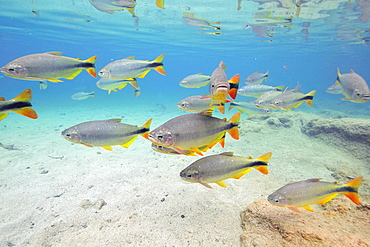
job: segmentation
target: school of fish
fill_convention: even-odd
[[[263,85],[263,81],[268,81],[269,71],[262,73],[258,71],[249,75],[244,81],[247,85],[239,88],[240,75],[236,74],[228,80],[225,64],[222,60],[209,76],[199,73],[190,75],[181,80],[179,85],[188,88],[200,88],[208,85],[208,91],[201,95],[193,95],[179,101],[177,105],[180,109],[191,113],[174,117],[150,131],[151,118],[141,126],[122,123],[122,119],[96,120],[79,123],[61,132],[62,137],[70,142],[90,147],[100,147],[111,152],[114,146],[129,147],[139,135],[150,141],[153,150],[163,154],[194,156],[202,156],[217,144],[224,148],[226,135],[230,135],[234,140],[239,140],[239,124],[241,114],[267,114],[274,110],[290,111],[305,102],[312,108],[316,89],[306,93],[300,92],[300,83],[293,89],[284,88],[283,84],[279,86]],[[96,84],[97,88],[110,92],[123,89],[128,83],[133,87],[135,96],[139,96],[141,90],[136,80],[143,79],[152,69],[163,75],[167,75],[164,66],[164,53],[153,60],[137,60],[132,56],[110,62],[96,73],[95,66],[96,56],[83,60],[63,56],[61,52],[47,52],[28,55],[15,59],[2,67],[1,72],[8,77],[22,80],[39,81],[41,89],[46,89],[48,81],[56,83],[65,79],[72,80],[85,69],[92,77],[101,77]],[[222,153],[203,157],[192,163],[180,172],[180,178],[187,182],[198,183],[208,188],[212,188],[209,184],[214,183],[226,189],[225,179],[239,179],[254,169],[265,175],[269,173],[268,168],[272,153],[268,152],[255,159],[251,157],[235,156],[233,152]],[[341,193],[345,195],[356,204],[360,204],[358,190],[362,182],[362,176],[341,185],[336,183],[324,182],[316,178],[290,183],[277,190],[266,198],[273,205],[288,208],[301,214],[300,207],[312,212],[311,204],[325,204]],[[341,74],[338,67],[336,82],[325,91],[329,93],[344,94],[343,100],[359,103],[367,102],[370,98],[370,90],[366,80],[352,70],[347,74]],[[0,121],[6,118],[11,111],[32,119],[37,119],[38,115],[32,108],[31,100],[32,96],[31,89],[26,89],[10,101],[0,96]],[[97,9],[110,13],[116,10],[126,9],[134,15],[135,1],[121,2],[122,6],[107,6],[109,2],[89,0]],[[213,25],[210,21],[197,18],[188,12],[183,17],[191,25],[220,31],[218,27]],[[225,114],[225,104],[229,104],[228,112],[234,108],[238,110],[229,120],[215,117],[211,114],[216,109]],[[83,100],[96,97],[94,91],[88,93],[79,91],[70,97],[74,100]],[[234,101],[237,96],[256,98],[243,101]],[[159,5],[164,3],[158,0]]]

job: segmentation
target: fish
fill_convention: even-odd
[[[237,108],[239,112],[248,114],[248,116],[256,114],[272,113],[271,109],[265,109],[256,107],[253,101],[239,102],[234,102],[236,101],[232,102],[231,102],[228,111],[229,109],[229,111],[235,107]]]
[[[342,89],[339,85],[335,84],[331,86],[326,89],[327,94],[328,93],[335,94],[342,94]]]
[[[298,92],[294,90],[288,90],[290,91],[286,91],[279,95],[274,98],[270,103],[270,104],[273,109],[284,110],[284,111],[291,110],[291,108],[296,108],[300,106],[303,102],[305,102],[311,107],[313,107],[312,101],[316,93],[316,89],[306,94]]]
[[[116,11],[122,11],[126,10],[130,12],[134,18],[135,15],[134,10],[136,6],[136,0],[89,0],[90,4],[92,4],[97,10],[111,14],[113,14],[115,10]]]
[[[70,97],[74,100],[82,100],[86,99],[90,97],[94,97],[94,98],[96,97],[94,93],[94,91],[93,91],[89,93],[79,92],[74,94]]]
[[[24,56],[16,59],[7,64],[1,68],[1,72],[8,77],[25,80],[40,81],[62,82],[59,78],[71,80],[81,73],[84,68],[91,76],[96,77],[95,64],[97,56],[94,56],[86,60],[81,61],[81,60],[68,57],[62,56],[62,52],[47,52],[45,53],[33,54]]]
[[[224,103],[228,103],[232,101],[227,98],[228,94],[232,99],[236,99],[237,93],[240,78],[239,74],[234,75],[230,80],[228,80],[225,71],[226,67],[223,61],[220,61],[219,65],[212,73],[210,78],[209,91],[210,95],[203,98],[212,98],[212,101],[210,105],[210,109],[214,109],[217,104],[218,108],[221,113],[224,113]]]
[[[184,99],[178,102],[177,105],[179,109],[189,112],[193,112],[198,113],[204,111],[208,109],[212,102],[212,98],[207,95],[194,95],[196,96],[191,96]]]
[[[199,183],[203,185],[208,188],[212,188],[208,183],[215,183],[224,188],[228,187],[223,181],[230,178],[238,179],[248,173],[253,168],[266,175],[268,174],[268,163],[272,155],[271,151],[257,158],[236,156],[235,157],[233,152],[225,152],[220,154],[207,156],[199,159],[180,172],[180,176],[184,181],[195,183]]]
[[[255,100],[254,103],[256,107],[261,108],[269,109],[273,107],[270,104],[271,101],[279,95],[283,93],[283,91],[276,89],[274,89],[264,93]]]
[[[165,9],[164,4],[164,0],[156,0],[156,6],[162,9]]]
[[[0,97],[0,121],[4,119],[8,116],[9,112],[14,112],[32,119],[37,119],[38,117],[37,113],[32,109],[32,105],[30,102],[32,99],[32,93],[31,89],[26,89],[13,99],[9,100],[6,101],[4,97]]]
[[[196,26],[203,30],[208,28],[214,30],[216,30],[216,32],[212,32],[209,34],[213,34],[220,35],[221,33],[221,27],[216,25],[220,24],[220,21],[214,22],[215,25],[209,20],[204,19],[196,17],[195,18],[195,13],[187,12],[183,12],[182,17],[182,18],[186,20],[185,24],[188,25],[192,26]]]
[[[265,79],[266,83],[268,81],[269,69],[266,73],[262,73],[258,71],[251,74],[245,79],[245,83],[251,85],[262,84],[262,83]]]
[[[224,146],[225,132],[229,133],[231,137],[237,140],[239,139],[239,135],[238,126],[240,118],[240,113],[238,112],[233,115],[229,121],[211,116],[212,112],[208,111],[201,114],[199,113],[194,113],[182,115],[174,118],[166,122],[150,132],[148,139],[157,145],[171,148],[181,154],[188,155],[184,150],[201,155],[203,155],[200,149],[206,146],[210,149],[219,142],[223,148]]]
[[[140,94],[140,88],[137,83],[137,81],[135,78],[123,79],[111,79],[101,78],[96,84],[97,87],[101,89],[109,91],[108,92],[109,95],[112,91],[117,92],[116,88],[117,89],[121,90],[122,89],[128,84],[132,85],[134,88],[135,96],[141,95]]]
[[[206,86],[210,81],[211,76],[206,75],[202,75],[202,73],[197,73],[199,74],[190,75],[186,77],[182,80],[180,81],[179,85],[186,88],[198,88]]]
[[[362,103],[367,102],[370,98],[370,91],[367,82],[358,74],[353,70],[351,68],[350,73],[345,74],[341,74],[339,68],[337,68],[337,80],[335,84],[333,85],[337,86],[339,84],[342,90],[342,93],[345,97],[341,100],[346,100],[357,103]]]
[[[140,127],[133,125],[122,123],[121,122],[122,119],[108,119],[110,120],[105,120],[84,122],[71,127],[63,131],[62,132],[62,137],[71,142],[84,145],[88,147],[101,147],[109,151],[113,151],[112,146],[117,145],[127,148],[135,141],[138,135],[140,135],[147,139],[150,126],[152,119],[149,119],[145,124]]]
[[[362,182],[363,177],[358,177],[344,184],[325,182],[318,178],[304,180],[290,183],[280,188],[268,196],[268,201],[273,205],[282,207],[286,207],[295,212],[302,213],[298,208],[302,207],[308,211],[315,212],[309,205],[319,203],[317,204],[323,205],[335,198],[340,192],[346,196],[358,206],[360,202],[358,194],[358,189]]]
[[[157,152],[165,154],[178,155],[182,155],[182,153],[180,153],[175,150],[171,148],[162,146],[152,143],[152,149]],[[195,156],[197,155],[187,150],[183,150],[184,153],[189,156]]]
[[[98,72],[99,76],[103,78],[114,79],[144,78],[151,69],[153,69],[162,75],[166,75],[163,65],[164,53],[152,61],[134,60],[134,56],[112,62],[107,65]]]
[[[262,84],[257,84],[259,85],[248,85],[244,86],[241,88],[239,88],[237,94],[239,95],[253,97],[259,98],[263,93],[276,89],[278,91],[283,91],[281,90],[285,87],[284,86],[280,86],[276,87],[271,86]]]

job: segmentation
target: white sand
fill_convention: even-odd
[[[205,154],[209,155],[227,151],[234,151],[236,155],[257,157],[269,151],[274,152],[269,167],[270,175],[263,175],[254,169],[239,180],[230,179],[225,181],[227,188],[222,188],[215,184],[211,184],[215,189],[209,189],[199,184],[186,183],[179,176],[179,172],[200,157],[175,156],[157,153],[151,150],[151,143],[140,136],[127,150],[116,145],[112,152],[99,148],[90,148],[80,145],[73,145],[62,138],[60,134],[62,130],[84,121],[97,120],[120,117],[119,109],[110,109],[109,114],[97,112],[93,117],[94,107],[83,112],[78,108],[50,108],[39,106],[37,111],[40,117],[37,121],[13,114],[0,123],[1,142],[6,145],[13,144],[20,149],[10,151],[0,147],[0,246],[14,245],[19,246],[240,246],[239,238],[242,233],[240,212],[256,199],[266,198],[269,194],[289,181],[320,177],[328,181],[335,181],[327,167],[337,166],[341,170],[368,177],[370,172],[360,161],[318,140],[306,137],[300,130],[300,119],[304,118],[308,119],[318,117],[310,114],[280,112],[278,114],[296,118],[293,128],[275,127],[253,121],[243,120],[240,125],[241,138],[238,142],[227,135],[225,150],[218,145]],[[179,115],[179,111],[170,111],[162,115],[149,111],[136,112],[126,112],[123,122],[140,125],[153,116],[152,129],[173,117]],[[85,199],[94,200],[103,199],[107,204],[100,209],[83,209],[79,203]]]

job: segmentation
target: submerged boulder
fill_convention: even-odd
[[[326,143],[334,145],[342,150],[352,154],[355,158],[367,160],[365,161],[370,162],[370,119],[363,119],[345,118],[339,119],[321,118],[319,119],[313,119],[306,123],[301,127],[303,133],[308,136],[318,138],[326,142]]]
[[[306,211],[301,214],[293,212],[286,208],[277,207],[272,205],[265,199],[257,200],[246,208],[246,210],[241,213],[243,233],[241,237],[241,245],[245,247],[254,246],[329,246],[370,246],[370,227],[368,227],[370,214],[370,204],[364,203],[358,206],[343,196],[339,196],[323,206],[314,207],[315,213]]]

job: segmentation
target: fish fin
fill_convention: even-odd
[[[62,82],[64,81],[54,78],[52,79],[47,79],[47,81],[54,82],[55,83]]]
[[[356,72],[352,69],[350,69],[350,73],[354,73]]]
[[[281,90],[286,86],[282,85],[275,88],[279,91],[283,91]]]
[[[217,21],[213,23],[216,24],[218,25],[221,24],[221,21]]]
[[[199,148],[191,148],[191,152],[192,151],[197,154],[201,156],[203,156],[203,154]]]
[[[154,69],[154,70],[163,75],[166,75],[166,73],[163,66],[163,60],[165,55],[163,54],[162,54],[152,61],[154,63],[158,63],[162,64],[162,65],[155,68]]]
[[[316,212],[309,206],[311,205],[307,205],[302,207],[304,208],[304,209],[311,212]]]
[[[318,202],[317,203],[321,205],[324,205],[325,204],[334,198],[338,195],[338,193],[335,193],[331,194],[324,198],[322,201]]]
[[[130,56],[125,58],[126,59],[130,59],[131,60],[135,59],[135,56]]]
[[[219,105],[218,107],[217,105],[217,109],[221,112],[220,113],[224,114],[225,112],[225,110],[224,105]]]
[[[185,152],[185,151],[178,148],[174,146],[170,147],[180,154],[181,154],[189,156],[189,153],[195,153],[191,150],[187,150],[190,152],[188,153]]]
[[[341,74],[339,67],[337,67],[337,75],[338,77],[342,75]]]
[[[48,54],[57,55],[58,56],[62,56],[62,52],[54,51],[56,52],[45,52]]]
[[[225,146],[225,136],[222,138],[221,139],[218,143],[220,143],[221,147],[224,148]]]
[[[32,93],[31,89],[26,89],[17,96],[10,101],[14,101],[29,102],[30,102],[32,98]]]
[[[93,56],[88,59],[83,61],[83,62],[87,63],[91,63],[92,65],[93,66],[85,69],[89,74],[95,78],[97,77],[96,75],[95,64],[97,57],[98,56]]]
[[[234,140],[239,140],[239,135],[238,126],[236,126],[234,127],[228,131],[228,132],[232,138],[236,139]],[[238,112],[236,113],[230,118],[229,122],[234,124],[237,125],[238,125],[238,124],[240,120],[240,114],[242,113]]]
[[[266,163],[268,163],[272,155],[272,152],[269,152],[257,158],[256,160]]]
[[[344,184],[346,186],[348,186],[354,189],[357,192],[348,192],[342,193],[345,195],[357,205],[361,204],[357,193],[358,189],[361,185],[363,177],[358,177]]]
[[[140,88],[136,89],[134,91],[134,96],[136,97],[140,95],[141,94],[140,89]]]
[[[164,4],[164,0],[156,0],[156,6],[160,8],[165,9]]]
[[[131,81],[131,78],[128,83],[134,87],[134,88],[138,90],[139,88],[138,83],[137,85],[137,80],[134,78],[133,77]]]
[[[235,75],[231,78],[228,80],[228,82],[234,84],[238,84],[240,81],[240,76],[241,75],[237,74]]]
[[[136,140],[137,136],[137,135],[132,138],[132,139],[125,143],[121,145],[122,147],[127,148]]]
[[[111,151],[113,151],[112,147],[110,146],[100,146],[106,150]]]
[[[116,88],[120,90],[121,90],[127,86],[127,83],[125,83],[120,86]]]
[[[24,107],[26,108],[21,108],[16,110],[12,110],[12,112],[14,112],[24,116],[28,117],[32,119],[37,119],[38,117],[37,113],[32,109],[28,107]]]
[[[82,69],[80,69],[78,70],[69,76],[67,77],[65,77],[65,79],[72,80],[73,79],[82,72]]]
[[[5,101],[5,98],[4,97],[0,97],[0,101]]]
[[[163,75],[166,75],[166,73],[163,66],[159,66],[155,68],[154,69],[154,70]]]
[[[267,165],[265,166],[266,165],[262,166],[254,167],[254,168],[263,174],[267,175],[268,174],[268,170]]]
[[[297,208],[292,206],[288,206],[290,207],[286,207],[293,211],[299,213],[303,213]]]
[[[128,12],[132,14],[132,18],[133,17],[137,16],[135,14],[135,9],[133,8],[125,8]]]
[[[212,116],[213,109],[212,111],[212,109],[208,109],[200,112],[198,113],[206,116]]]
[[[305,95],[305,96],[309,96],[313,98],[312,99],[306,100],[306,103],[311,107],[313,107],[312,101],[314,96],[315,96],[316,92],[316,90],[314,90],[310,92]]]
[[[92,149],[93,146],[89,144],[85,143],[80,143],[83,145],[87,147],[91,147]]]
[[[208,188],[213,189],[213,187],[212,187],[208,184],[207,183],[199,182],[199,183]]]
[[[222,152],[224,153],[220,153],[219,155],[228,156],[234,156],[234,152]]]
[[[223,182],[225,181],[219,181],[215,183],[224,188],[226,188],[227,187],[225,183]]]
[[[139,78],[143,78],[147,75],[150,70],[151,69],[146,69],[148,70],[145,70],[142,74],[137,77]]]
[[[229,96],[233,99],[235,99],[237,95],[237,88],[233,88],[228,91]]]
[[[9,114],[7,113],[4,113],[0,114],[0,121],[6,118]]]
[[[243,170],[243,171],[239,173],[234,177],[232,178],[236,179],[239,179],[243,176],[251,171],[251,168],[249,167]]]
[[[269,70],[264,74],[264,78],[266,82],[268,82]]]
[[[144,133],[140,135],[142,136],[147,139],[148,139],[149,135],[149,131],[152,120],[152,118],[151,118],[146,122],[141,126],[141,127],[147,130],[145,133]]]

